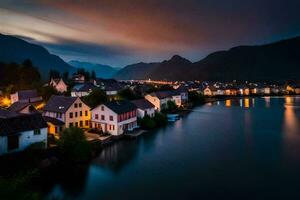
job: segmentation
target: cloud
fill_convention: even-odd
[[[11,0],[4,3],[0,2],[0,7],[6,9],[6,14],[1,14],[7,18],[2,21],[6,32],[31,37],[40,42],[61,55],[79,55],[88,58],[97,59],[102,58],[112,62],[127,64],[132,61],[139,60],[161,59],[175,53],[183,55],[193,60],[198,60],[206,54],[215,50],[226,49],[236,45],[265,43],[300,34],[300,12],[298,12],[300,1],[296,0],[242,0],[228,0],[224,1],[216,0],[123,0],[116,1],[108,0]]]

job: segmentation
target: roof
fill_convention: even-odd
[[[69,108],[76,100],[79,97],[70,97],[64,96],[52,95],[48,102],[44,108],[44,111],[57,112],[61,113],[65,113]]]
[[[17,91],[17,92],[19,99],[19,100],[28,99],[38,97],[40,96],[38,95],[36,90],[20,90],[22,91]]]
[[[51,124],[58,126],[62,126],[66,124],[62,121],[55,118],[50,117],[46,116],[43,116],[43,117],[46,122],[53,123]]]
[[[8,111],[9,110],[1,109],[0,107],[0,118],[4,118],[13,117],[19,115],[17,113]]]
[[[144,109],[155,108],[155,106],[147,100],[145,99],[137,99],[139,100],[135,100],[131,101],[137,108]]]
[[[31,105],[30,103],[26,102],[16,102],[12,104],[8,109],[10,111],[14,112],[18,112],[26,107]]]
[[[95,88],[97,87],[93,84],[91,83],[82,83],[84,84],[79,84],[75,85],[72,89],[72,91],[79,91],[77,92],[84,91],[90,91],[94,89]]]
[[[26,131],[44,128],[48,127],[41,114],[37,113],[33,114],[18,114],[13,116],[9,116],[5,118],[0,118],[0,135],[5,136],[14,134]]]
[[[129,112],[136,109],[137,107],[132,102],[124,100],[119,100],[121,101],[112,101],[104,103],[105,107],[106,106],[113,111],[118,114],[120,114],[124,113]]]
[[[183,86],[185,85],[180,85],[176,90],[177,92],[182,93],[187,93],[188,91],[187,87]]]
[[[162,91],[154,92],[149,95],[154,96],[155,96],[160,99],[162,99],[174,96],[174,95],[178,95],[176,91],[171,91],[171,90],[169,91]]]

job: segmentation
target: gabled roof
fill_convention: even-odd
[[[43,116],[43,117],[46,122],[53,123],[51,124],[58,126],[62,126],[66,124],[62,121],[55,118],[50,117],[46,116]]]
[[[9,135],[15,134],[26,131],[44,128],[48,128],[47,124],[42,117],[42,115],[38,113],[34,113],[36,114],[20,114],[9,116],[5,118],[0,118],[0,135],[4,136]]]
[[[178,95],[179,94],[175,91],[171,91],[171,90],[169,91],[161,91],[150,93],[150,95],[156,97],[160,99],[162,99],[174,96],[174,95]]]
[[[19,115],[17,113],[8,111],[9,110],[1,109],[0,107],[0,118],[4,118],[13,117]]]
[[[52,95],[45,107],[44,106],[44,111],[56,112],[63,113],[64,113],[71,107],[78,97],[70,97],[64,96]]]
[[[72,89],[72,91],[76,91],[78,92],[82,91],[82,92],[86,91],[90,91],[94,89],[95,88],[97,87],[93,84],[91,83],[82,83],[84,84],[79,84],[75,85]]]
[[[18,101],[19,102],[16,102],[12,104],[11,105],[8,109],[10,111],[14,112],[18,112],[23,109],[26,108],[26,107],[31,105],[31,104],[26,102],[22,102]]]
[[[136,107],[140,109],[146,109],[155,108],[155,106],[147,100],[145,99],[140,99],[136,100],[134,100],[130,101],[134,104],[135,104]]]
[[[106,106],[113,111],[118,114],[120,114],[124,113],[129,112],[136,109],[137,107],[132,102],[124,100],[119,100],[121,101],[112,101],[104,103],[105,107]]]
[[[17,94],[19,98],[19,100],[34,98],[39,97],[39,95],[38,95],[36,90],[20,90],[22,91],[17,91]]]

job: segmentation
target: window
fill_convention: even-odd
[[[75,127],[78,127],[78,122],[75,122]]]
[[[79,107],[81,108],[82,107],[82,103],[79,103]]]
[[[39,129],[35,129],[34,131],[34,135],[40,135],[41,134],[41,130]]]
[[[82,127],[83,127],[83,121],[80,121],[79,126]]]
[[[85,111],[85,116],[88,116],[88,111]]]
[[[95,119],[99,119],[99,115],[97,114],[95,114]]]
[[[105,116],[103,115],[101,115],[101,120],[105,120]]]
[[[77,103],[75,103],[74,106],[76,109],[78,107]]]
[[[82,111],[80,111],[80,116],[82,116]]]
[[[75,117],[78,117],[78,113],[76,111],[75,113]]]
[[[58,113],[58,118],[62,118],[62,113]]]
[[[110,121],[113,121],[113,116],[109,116]]]
[[[104,111],[104,106],[101,106],[101,111]]]
[[[73,127],[73,123],[69,123],[69,127]]]
[[[58,129],[56,125],[55,128],[55,133],[58,133]]]
[[[73,118],[73,113],[71,111],[69,114],[69,118]]]
[[[85,120],[85,126],[88,126],[89,125],[89,121],[87,120]]]

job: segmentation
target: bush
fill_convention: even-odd
[[[140,125],[142,129],[144,129],[148,130],[156,128],[156,122],[147,115],[145,115],[144,118],[140,119],[139,122]]]
[[[46,147],[46,146],[45,142],[37,142],[32,144],[25,149],[28,151],[33,151],[43,149],[47,148]]]
[[[108,98],[105,92],[102,90],[98,88],[94,89],[93,90],[89,95],[88,95],[83,98],[83,101],[92,108],[93,108],[99,105],[100,104],[108,101]]]
[[[189,101],[194,105],[200,105],[205,103],[205,99],[203,95],[197,92],[193,91],[191,93],[190,91],[188,95],[189,97]]]
[[[158,127],[161,126],[165,126],[167,123],[168,122],[167,119],[166,115],[161,113],[156,113],[153,119],[156,124]]]
[[[64,131],[60,134],[60,138],[58,142],[58,147],[61,152],[65,157],[67,159],[71,161],[80,162],[88,161],[90,159],[91,155],[91,149],[90,145],[86,139],[83,130],[75,127],[71,127],[71,128],[64,129]]]

